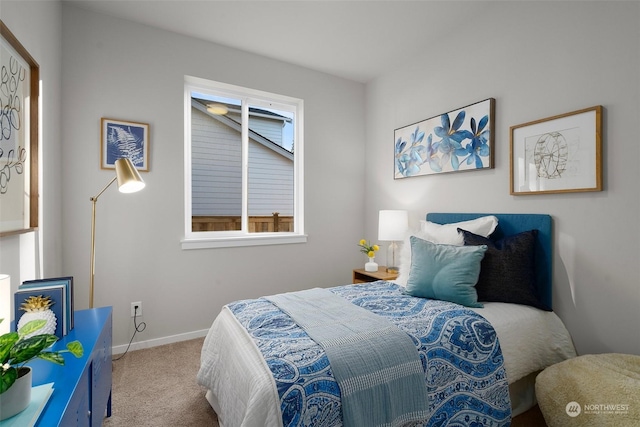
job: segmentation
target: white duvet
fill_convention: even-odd
[[[226,306],[214,322],[203,344],[198,382],[208,389],[207,398],[218,415],[221,426],[234,427],[282,426],[279,398],[272,375],[254,342]],[[484,308],[474,310],[486,318],[496,330],[504,357],[505,368],[509,384],[551,365],[577,355],[569,334],[562,322],[555,313],[542,311],[528,306],[502,303],[484,303]]]

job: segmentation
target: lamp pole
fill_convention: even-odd
[[[96,210],[96,204],[99,197],[118,178],[115,176],[96,196],[90,198],[92,205],[92,215],[91,232],[91,236],[90,275],[90,287],[89,304],[89,308],[93,308],[94,296],[94,287],[95,265],[95,232]]]

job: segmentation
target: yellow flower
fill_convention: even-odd
[[[358,246],[360,247],[360,251],[370,257],[374,257],[375,255],[375,251],[379,250],[379,246],[377,245],[372,245],[369,243],[364,239],[362,239],[361,241],[360,239]]]

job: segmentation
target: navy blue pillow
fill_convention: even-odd
[[[487,250],[481,264],[481,269],[476,289],[478,296],[478,301],[489,302],[501,302],[528,305],[544,310],[549,311],[540,301],[537,294],[535,268],[535,247],[537,239],[538,230],[532,230],[509,236],[495,241],[475,234],[462,229],[458,229],[463,235],[465,244],[470,246],[487,245]]]

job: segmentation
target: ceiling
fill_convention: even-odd
[[[450,0],[446,1],[394,1],[329,0],[321,1],[306,0],[284,1],[262,0],[249,1],[243,0],[228,1],[208,0],[62,0],[67,4],[106,14],[261,55],[345,78],[365,83],[386,72],[410,64],[412,56],[428,53],[437,55],[438,45],[446,42],[447,34],[455,30],[456,25],[478,22],[479,16],[487,12],[494,2]]]

